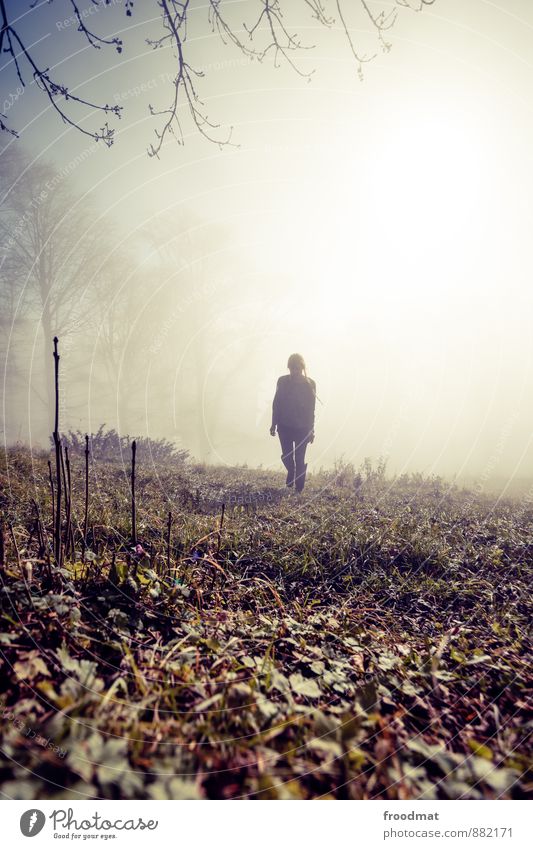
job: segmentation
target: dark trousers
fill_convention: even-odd
[[[281,445],[282,453],[281,459],[287,470],[287,485],[290,486],[294,484],[297,491],[301,492],[304,488],[306,471],[305,456],[309,435],[308,429],[294,428],[278,425],[278,433]]]

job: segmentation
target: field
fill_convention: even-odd
[[[5,798],[87,798],[436,799],[524,798],[531,790],[528,694],[528,598],[533,562],[533,512],[527,500],[499,501],[416,475],[388,481],[382,469],[341,467],[312,476],[301,498],[285,493],[281,473],[154,462],[139,455],[136,481],[137,549],[133,547],[130,511],[129,459],[90,461],[89,531],[83,551],[84,458],[72,454],[72,542],[60,570],[50,554],[53,526],[47,457],[18,447],[0,460],[0,506],[3,518],[1,564],[2,592],[0,635],[3,688],[0,790]]]

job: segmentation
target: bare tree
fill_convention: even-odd
[[[416,11],[433,4],[436,0],[394,0],[388,10],[374,11],[376,0],[298,0],[254,0],[246,4],[247,10],[252,9],[248,23],[237,20],[231,8],[232,4],[223,0],[210,0],[198,8],[189,0],[152,0],[160,30],[157,36],[146,41],[155,50],[165,47],[171,47],[175,60],[171,94],[167,108],[160,110],[150,106],[150,113],[161,121],[155,132],[156,139],[149,147],[150,156],[158,156],[166,137],[173,134],[181,144],[184,136],[178,110],[183,105],[194,127],[202,136],[222,146],[231,142],[231,128],[226,132],[208,116],[199,88],[205,75],[201,67],[196,67],[190,58],[188,33],[192,26],[218,34],[225,45],[232,46],[246,56],[261,62],[271,58],[275,67],[285,62],[298,74],[309,77],[312,72],[303,72],[298,65],[297,55],[315,45],[304,44],[288,22],[289,11],[303,11],[324,28],[340,27],[361,77],[364,65],[374,58],[377,51],[369,53],[360,51],[354,39],[352,20],[357,9],[376,36],[378,50],[389,51],[389,34],[402,7]],[[37,50],[24,36],[24,16],[20,12],[21,2],[0,0],[0,52],[10,57],[5,67],[11,67],[20,86],[24,87],[33,79],[62,121],[94,139],[112,145],[114,132],[106,120],[101,128],[89,129],[73,116],[72,106],[100,112],[104,118],[120,117],[121,106],[94,102],[74,94],[66,83],[53,76],[49,66],[37,60]],[[73,20],[82,39],[93,49],[112,49],[121,54],[124,47],[122,38],[97,35],[87,24],[88,10],[110,6],[110,0],[90,0],[89,7],[83,6],[81,0],[70,0]],[[16,135],[4,113],[0,118],[0,130]],[[134,15],[135,0],[124,0],[124,10],[128,17]]]
[[[10,320],[12,324],[18,319],[32,317],[41,326],[46,386],[44,401],[48,409],[48,419],[50,424],[54,401],[50,367],[52,338],[57,334],[63,341],[83,325],[91,311],[91,300],[85,293],[96,272],[105,243],[103,228],[94,224],[94,216],[86,204],[81,204],[50,166],[31,162],[20,150],[11,148],[2,155],[3,170],[0,180],[0,285],[3,300],[10,308]]]

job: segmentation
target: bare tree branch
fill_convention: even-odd
[[[114,46],[119,54],[121,53],[123,48],[123,41],[117,37],[113,37],[109,39],[103,38],[90,31],[83,21],[83,17],[75,0],[70,0],[71,5],[78,23],[78,31],[84,35],[91,46],[100,49],[102,45],[107,45]],[[94,6],[98,6],[98,2],[92,1]]]
[[[64,123],[68,124],[96,141],[103,140],[109,147],[113,141],[114,130],[110,128],[107,123],[97,131],[87,130],[77,121],[70,117],[61,102],[61,98],[101,112],[107,115],[114,115],[120,118],[121,107],[97,104],[72,94],[66,86],[52,79],[49,67],[40,68],[31,50],[26,47],[19,32],[9,21],[5,0],[0,0],[0,15],[1,23],[0,48],[12,57],[17,76],[22,86],[26,88],[26,83],[19,60],[24,59],[31,69],[33,79],[37,85],[47,96],[52,106]],[[76,3],[71,0],[79,24],[78,30],[84,34],[92,47],[100,47],[99,41],[103,44],[115,46],[119,53],[122,49],[122,42],[116,38],[107,40],[98,38],[86,28],[82,20]],[[0,121],[0,129],[16,135],[16,132]],[[16,44],[20,50],[14,49]]]
[[[179,143],[183,143],[183,135],[178,113],[180,102],[180,94],[182,94],[196,129],[208,140],[220,144],[230,144],[231,128],[224,140],[217,139],[210,131],[218,129],[219,125],[211,122],[203,109],[204,104],[199,98],[192,77],[203,77],[203,72],[196,70],[185,60],[183,46],[186,39],[187,14],[190,0],[182,2],[175,0],[159,0],[158,4],[162,10],[164,34],[158,39],[147,41],[154,49],[158,49],[168,42],[175,47],[177,55],[178,70],[174,80],[174,92],[172,101],[168,109],[158,110],[149,105],[150,113],[155,116],[165,115],[165,122],[161,131],[156,130],[157,143],[150,145],[149,156],[158,156],[167,134],[174,134],[174,124],[178,132],[177,138]]]
[[[180,145],[184,143],[182,122],[187,113],[197,132],[207,140],[222,146],[232,143],[232,126],[225,130],[210,119],[197,87],[204,76],[202,69],[193,67],[188,57],[188,27],[194,15],[194,26],[202,26],[202,9],[191,9],[190,0],[152,0],[159,13],[161,31],[158,37],[147,39],[147,43],[155,50],[168,47],[174,52],[176,67],[172,82],[173,92],[167,107],[159,109],[149,104],[150,115],[163,120],[155,132],[156,141],[149,146],[148,154],[157,158],[167,137],[172,135]],[[251,22],[236,27],[223,11],[224,0],[208,0],[205,23],[212,32],[218,34],[223,44],[233,46],[245,56],[260,62],[271,56],[275,68],[284,62],[299,75],[309,79],[315,71],[303,71],[294,59],[300,52],[312,49],[315,45],[305,45],[285,21],[284,13],[289,7],[289,0],[253,0],[255,12]],[[0,52],[10,55],[18,81],[25,88],[24,65],[28,65],[33,78],[63,122],[95,140],[103,140],[108,146],[113,143],[114,130],[106,123],[98,130],[88,130],[69,113],[68,102],[120,118],[121,106],[96,103],[71,93],[68,86],[52,78],[49,67],[41,67],[21,33],[18,19],[7,13],[8,0],[0,0]],[[330,28],[338,21],[344,33],[351,53],[356,61],[359,77],[363,78],[363,67],[378,54],[361,52],[355,43],[348,17],[358,8],[364,15],[384,52],[392,48],[386,34],[394,27],[400,7],[416,12],[434,4],[435,0],[394,0],[389,11],[373,11],[374,0],[311,0],[299,0],[321,27]],[[80,0],[69,0],[77,30],[85,39],[88,46],[97,49],[112,47],[120,54],[123,50],[123,41],[116,36],[104,37],[92,31],[85,23],[86,13]],[[7,125],[6,114],[0,114],[0,130],[17,136],[16,131]],[[126,16],[133,16],[135,0],[123,0]],[[89,0],[93,7],[104,8],[110,4],[110,0]],[[334,7],[332,15],[328,7],[330,3]],[[253,5],[251,0],[246,5],[247,10]],[[29,3],[32,9],[38,0]]]

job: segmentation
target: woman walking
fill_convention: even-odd
[[[270,433],[273,437],[278,432],[282,451],[281,459],[287,471],[286,485],[290,488],[294,486],[297,492],[301,492],[304,488],[307,465],[305,461],[306,446],[314,441],[314,426],[316,391],[315,382],[306,376],[304,358],[299,354],[291,354],[287,364],[290,374],[281,376],[278,380],[272,408],[272,421]]]

